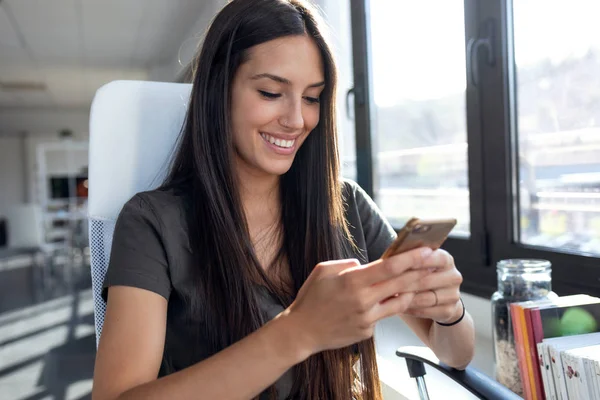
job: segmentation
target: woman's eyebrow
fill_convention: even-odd
[[[291,85],[291,81],[288,79],[275,75],[268,73],[262,73],[252,76],[252,80],[264,79],[264,78],[273,80],[279,83],[285,84],[287,85]],[[324,86],[326,82],[322,81],[320,82],[308,85],[309,88]]]

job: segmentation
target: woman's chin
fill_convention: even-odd
[[[292,162],[290,161],[277,160],[277,161],[272,160],[269,162],[264,164],[262,169],[266,174],[276,176],[280,176],[286,174],[292,166]]]
[[[291,167],[291,165],[285,168],[281,168],[275,169],[271,168],[268,170],[264,172],[266,172],[270,175],[277,176],[281,176],[287,173]]]

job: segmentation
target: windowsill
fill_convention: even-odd
[[[396,356],[395,352],[398,347],[423,344],[410,329],[397,316],[381,321],[377,326],[375,335],[378,358],[379,373],[385,400],[416,400],[420,398],[417,391],[415,380],[409,377],[405,360]],[[474,319],[476,328],[476,348],[474,360],[470,364],[489,376],[493,376],[493,348],[491,336],[491,325],[490,304],[489,300],[466,294],[462,294],[465,305]],[[437,371],[427,367],[427,375],[425,380],[428,384],[428,391],[431,398],[448,398],[477,399],[449,378]]]

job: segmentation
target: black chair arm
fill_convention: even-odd
[[[468,367],[464,370],[458,370],[448,366],[441,362],[429,348],[422,346],[406,346],[400,348],[396,351],[396,355],[406,359],[410,376],[414,378],[424,375],[424,371],[423,364],[427,364],[446,375],[469,391],[478,398],[490,400],[523,400],[522,398],[485,374],[473,367]]]

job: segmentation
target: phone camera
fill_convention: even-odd
[[[431,226],[429,225],[425,225],[417,224],[413,229],[413,233],[419,234],[420,233],[425,233],[431,230]]]

